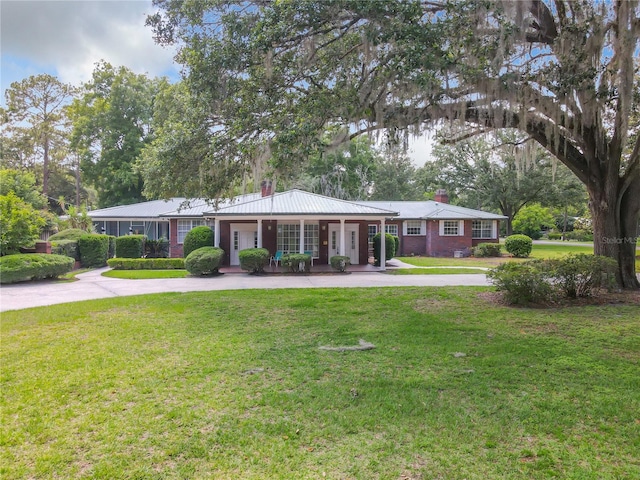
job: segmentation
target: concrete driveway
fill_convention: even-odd
[[[392,275],[374,272],[368,273],[353,273],[346,275],[313,275],[305,276],[283,275],[254,276],[246,274],[226,274],[214,277],[170,279],[132,280],[109,278],[100,275],[109,268],[104,268],[77,275],[78,281],[72,282],[43,281],[4,285],[0,289],[0,311],[16,310],[26,308],[95,299],[156,293],[250,289],[263,289],[320,288],[333,287],[348,288],[352,287],[427,286],[482,286],[489,285],[484,274],[426,275]]]

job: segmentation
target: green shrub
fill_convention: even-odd
[[[569,240],[579,241],[584,242],[588,242],[593,241],[593,233],[587,230],[577,229],[570,232],[567,232],[566,237]]]
[[[553,286],[561,296],[571,298],[593,296],[603,287],[610,291],[616,284],[617,261],[608,257],[586,254],[575,254],[559,259],[547,260],[547,266],[553,279]]]
[[[144,246],[144,254],[145,258],[167,258],[169,255],[169,243],[167,239],[163,238],[156,240],[146,240]]]
[[[202,247],[212,247],[214,243],[214,234],[211,228],[206,226],[197,226],[188,232],[185,238],[183,246],[183,255],[185,258],[192,252]]]
[[[330,259],[330,264],[333,269],[340,272],[345,272],[350,264],[350,258],[346,256],[332,256]]]
[[[297,273],[304,272],[310,272],[311,268],[311,255],[305,254],[295,253],[287,254],[282,256],[281,260],[281,264],[284,271],[289,272]]]
[[[400,240],[398,236],[393,236],[394,242],[394,256],[398,254],[400,250]]]
[[[507,262],[491,270],[487,273],[487,277],[496,288],[497,290],[502,292],[506,301],[511,304],[520,305],[535,304],[550,301],[553,297],[553,290],[549,281],[547,270],[544,265],[540,260],[534,260],[525,263]]]
[[[63,230],[49,237],[49,241],[53,242],[59,240],[79,240],[82,236],[86,235],[91,232],[80,229],[71,228],[69,229]]]
[[[538,303],[549,302],[559,298],[571,298],[591,296],[596,296],[604,288],[610,290],[615,287],[617,266],[616,261],[607,257],[596,256],[587,254],[575,254],[560,259],[544,260],[536,260],[523,263],[508,262],[497,267],[489,272],[487,276],[509,303],[523,305],[531,303]]]
[[[144,251],[144,247],[145,235],[126,235],[124,236],[117,237],[115,242],[116,246],[115,254],[117,258],[142,258]]]
[[[108,266],[116,270],[154,270],[177,269],[185,269],[185,259],[181,258],[112,258],[107,261]]]
[[[185,260],[185,267],[188,272],[193,275],[207,275],[217,273],[218,271],[224,255],[224,251],[218,247],[206,246],[195,250],[188,255]]]
[[[528,257],[531,252],[532,248],[532,239],[525,235],[519,234],[515,234],[510,236],[505,239],[505,249],[511,254],[516,257],[521,258]]]
[[[481,243],[473,248],[473,255],[476,257],[501,257],[501,245],[498,243]]]
[[[109,239],[106,235],[94,234],[86,234],[79,238],[78,243],[79,252],[81,265],[84,267],[100,267],[105,266],[108,258],[109,246]]]
[[[549,232],[547,235],[549,240],[561,240],[562,238],[562,233],[556,232]]]
[[[385,236],[385,258],[387,261],[393,258],[395,254],[396,242],[393,235],[386,233]],[[381,234],[380,232],[373,236],[373,244],[375,265],[380,267],[380,258],[381,238]]]
[[[78,245],[77,240],[56,240],[58,241],[51,242],[52,246],[52,254],[64,255],[73,258],[75,262],[80,260]]]
[[[74,265],[74,259],[68,256],[52,254],[18,254],[0,257],[0,283],[4,284],[32,280],[50,278],[55,278],[71,271]]]
[[[270,255],[268,250],[264,248],[250,248],[239,251],[240,266],[242,270],[245,270],[251,273],[263,273],[265,267],[269,262]]]
[[[25,202],[16,195],[13,191],[9,191],[7,195],[0,195],[0,255],[5,255],[18,252],[21,247],[30,246],[37,240],[41,229],[46,222],[41,212],[35,209],[32,205]]]

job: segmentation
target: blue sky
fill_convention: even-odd
[[[116,66],[123,65],[138,73],[146,73],[152,76],[166,75],[173,79],[178,79],[179,66],[173,63],[173,51],[154,44],[151,28],[145,26],[146,15],[154,11],[150,0],[0,0],[0,35],[2,100],[4,104],[4,93],[11,83],[39,73],[48,73],[56,76],[63,82],[79,85],[89,80],[96,62],[104,60]]]

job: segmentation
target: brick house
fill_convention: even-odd
[[[371,238],[379,231],[383,230],[400,238],[400,255],[454,256],[457,252],[466,252],[479,242],[498,242],[499,221],[505,217],[476,210],[449,205],[445,192],[439,191],[435,201],[406,202],[402,201],[344,201],[295,189],[272,194],[269,182],[264,182],[261,193],[243,195],[214,205],[201,199],[174,198],[168,201],[161,200],[97,210],[89,213],[98,231],[114,235],[125,235],[131,233],[144,233],[150,238],[169,238],[171,257],[180,257],[185,236],[194,226],[207,225],[214,230],[214,244],[225,251],[224,265],[235,265],[239,263],[238,252],[244,248],[263,247],[273,253],[311,252],[315,264],[327,264],[333,255],[349,255],[353,264],[367,264],[371,254]]]

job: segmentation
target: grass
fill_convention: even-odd
[[[460,274],[486,274],[486,271],[477,268],[451,267],[420,267],[416,268],[399,268],[389,269],[385,271],[386,274],[397,275],[437,275]]]
[[[530,310],[508,308],[484,301],[484,288],[372,288],[180,293],[108,299],[2,313],[0,478],[262,479],[348,478],[587,479],[640,478],[640,346],[638,306],[612,305]],[[361,338],[376,345],[374,350],[344,353],[321,351],[318,346],[356,345]]]
[[[189,273],[183,269],[172,269],[170,270],[109,270],[103,273],[102,276],[123,279],[154,279],[177,278],[185,278]]]

